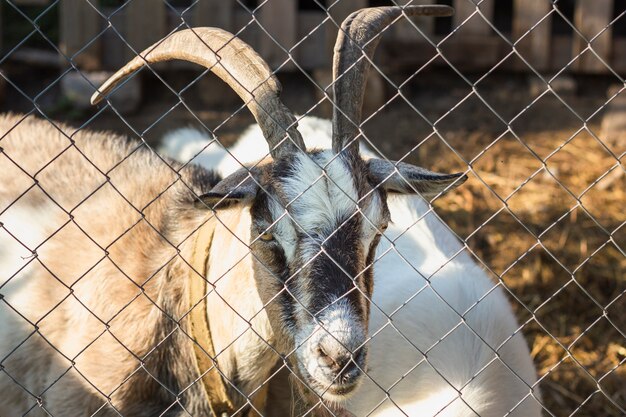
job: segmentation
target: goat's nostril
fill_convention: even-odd
[[[357,365],[348,352],[342,352],[334,356],[327,351],[321,343],[317,348],[317,352],[320,362],[336,374],[341,374],[341,379],[346,381],[352,379],[360,373]]]
[[[333,358],[327,353],[321,345],[318,345],[317,350],[317,352],[322,363],[327,367],[331,368],[332,370],[336,370],[337,366],[337,364]]]
[[[365,354],[365,349],[359,349],[355,352],[350,352],[342,346],[336,346],[329,340],[322,340],[316,348],[318,365],[325,369],[324,373],[329,380],[334,384],[342,386],[352,386],[362,374],[361,366],[363,362]]]
[[[350,360],[344,367],[341,373],[341,381],[344,383],[350,383],[354,381],[360,374],[360,369],[354,361]]]

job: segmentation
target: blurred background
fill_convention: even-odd
[[[110,105],[89,106],[90,93],[114,71],[142,50],[172,31],[192,26],[216,26],[233,32],[253,46],[265,58],[284,86],[283,101],[297,113],[329,118],[332,106],[325,91],[331,81],[331,55],[339,24],[351,11],[368,6],[438,3],[455,6],[456,14],[452,18],[401,20],[385,31],[368,84],[363,129],[368,139],[389,158],[406,160],[438,171],[470,171],[468,184],[433,203],[437,212],[466,243],[480,264],[507,288],[539,373],[547,416],[622,416],[626,405],[626,91],[626,2],[615,0],[455,0],[426,2],[367,0],[0,0],[0,106],[3,112],[30,113],[83,128],[118,131],[157,147],[163,134],[175,128],[191,126],[214,134],[223,145],[231,145],[253,119],[234,93],[213,76],[189,63],[168,63],[143,70],[112,95]]]

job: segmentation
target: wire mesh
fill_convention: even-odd
[[[405,11],[383,28],[378,56],[359,58],[372,64],[362,120],[336,104],[333,89],[346,73],[331,77],[330,45],[348,13],[366,6],[408,6],[415,2],[313,1],[39,1],[2,1],[4,53],[1,60],[6,110],[22,112],[0,118],[0,415],[198,416],[211,414],[204,380],[215,371],[226,386],[236,415],[393,416],[620,416],[626,414],[626,290],[625,189],[626,120],[622,52],[626,10],[619,2],[547,1],[528,2],[454,1],[456,17],[408,19]],[[273,165],[270,156],[280,159],[279,147],[299,142],[292,134],[269,146],[247,112],[263,89],[267,77],[235,104],[224,86],[213,81],[210,69],[148,63],[96,107],[87,111],[75,97],[58,98],[71,76],[95,92],[93,70],[120,65],[162,37],[209,21],[254,45],[284,85],[284,102],[298,110],[296,118],[308,147],[332,148],[332,123],[313,116],[343,114],[359,132],[343,144],[344,153],[298,152]],[[432,178],[399,162],[466,174],[469,179],[432,186]],[[206,310],[215,352],[205,348],[192,317],[194,309]],[[345,150],[358,139],[367,163],[346,164]],[[210,249],[194,247],[206,225],[216,228]],[[208,274],[191,259],[197,250],[208,251]],[[187,285],[200,278],[207,289],[194,299]],[[214,366],[200,370],[194,348],[211,359]],[[143,86],[142,98],[123,95],[135,82]],[[269,111],[265,123],[285,126]],[[381,175],[371,158],[392,169]],[[214,52],[228,56],[229,40]],[[104,127],[128,134],[99,133]],[[228,187],[214,187],[223,176]],[[73,120],[75,127],[55,120]]]

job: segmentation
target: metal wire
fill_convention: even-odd
[[[172,400],[168,406],[148,414],[141,409],[143,404],[137,403],[133,415],[192,416],[207,408],[188,400],[202,387],[202,377],[213,369],[206,370],[201,376],[190,371],[190,379],[185,383],[166,380],[146,363],[150,361],[164,360],[162,350],[169,350],[173,340],[182,337],[189,340],[189,344],[197,343],[184,324],[192,310],[200,304],[201,299],[180,317],[173,315],[163,304],[168,302],[154,296],[149,289],[159,277],[178,261],[207,281],[207,291],[205,298],[216,297],[237,319],[246,324],[241,333],[216,351],[216,358],[225,358],[239,340],[248,337],[251,332],[259,342],[259,348],[272,353],[277,358],[277,364],[269,375],[263,377],[259,386],[242,388],[239,381],[240,376],[227,369],[216,369],[233,392],[246,399],[237,412],[255,412],[259,415],[271,415],[253,399],[256,394],[263,395],[264,390],[268,389],[281,371],[286,371],[291,374],[293,385],[309,391],[305,396],[300,390],[295,393],[297,405],[305,405],[300,415],[333,415],[338,412],[334,405],[323,399],[329,388],[321,394],[311,387],[298,368],[296,353],[313,337],[313,333],[286,350],[283,342],[267,340],[255,327],[254,320],[263,320],[268,310],[282,296],[288,295],[308,316],[313,325],[324,327],[319,315],[346,300],[352,292],[358,292],[368,299],[372,311],[384,317],[385,324],[377,329],[373,329],[359,349],[370,345],[390,331],[399,336],[402,342],[410,346],[418,359],[407,363],[402,375],[390,384],[384,384],[371,375],[369,368],[357,365],[367,381],[385,395],[366,415],[374,416],[409,415],[407,405],[401,403],[395,389],[414,373],[427,366],[438,378],[445,382],[454,395],[443,402],[433,415],[446,415],[446,408],[461,403],[466,409],[467,415],[481,415],[476,402],[464,395],[472,386],[489,377],[489,366],[502,366],[504,370],[514,376],[514,381],[522,386],[525,395],[516,398],[502,416],[517,415],[524,412],[524,402],[531,401],[537,402],[545,415],[557,416],[568,415],[583,415],[587,406],[593,401],[605,404],[617,413],[626,414],[626,392],[615,393],[608,391],[603,382],[614,375],[624,375],[626,356],[604,373],[579,359],[574,349],[592,330],[599,322],[607,321],[619,336],[610,342],[624,349],[626,345],[626,332],[608,311],[625,297],[626,289],[617,292],[610,302],[605,305],[584,283],[577,280],[576,274],[606,247],[615,248],[626,260],[626,249],[621,247],[617,236],[626,224],[624,220],[614,228],[608,227],[587,207],[582,199],[612,173],[625,173],[623,159],[626,152],[615,150],[589,126],[593,119],[607,108],[626,88],[624,77],[612,67],[611,63],[594,49],[594,42],[618,24],[623,24],[626,10],[616,14],[599,32],[588,38],[581,31],[580,26],[575,24],[563,11],[559,1],[550,2],[549,11],[534,23],[524,34],[514,41],[492,21],[491,14],[485,12],[486,8],[493,7],[493,3],[486,0],[465,0],[474,9],[445,36],[435,36],[402,15],[398,20],[406,21],[424,43],[433,48],[433,55],[407,78],[400,82],[374,59],[370,60],[372,72],[376,73],[394,92],[390,97],[362,121],[351,120],[360,130],[360,140],[380,156],[386,155],[376,141],[368,137],[365,125],[389,111],[394,102],[399,102],[408,107],[417,118],[432,130],[426,137],[417,139],[408,151],[399,158],[398,162],[406,161],[429,141],[437,141],[464,165],[464,171],[499,201],[500,207],[478,226],[464,236],[447,226],[442,226],[449,238],[456,239],[459,243],[455,249],[448,251],[436,267],[417,268],[409,255],[400,248],[403,239],[411,238],[413,231],[432,223],[433,219],[445,225],[431,204],[397,236],[385,235],[374,220],[367,217],[360,207],[373,192],[383,185],[378,185],[368,194],[353,202],[355,207],[354,213],[337,226],[336,230],[319,242],[319,250],[283,280],[279,277],[274,278],[283,285],[282,289],[265,300],[256,312],[249,317],[246,312],[238,311],[237,306],[231,304],[232,294],[223,293],[218,286],[227,280],[226,276],[250,258],[261,264],[262,260],[251,250],[234,263],[219,277],[212,281],[194,269],[189,260],[183,256],[183,248],[190,243],[195,235],[207,220],[198,224],[179,241],[172,240],[158,225],[151,222],[148,213],[151,208],[163,201],[164,196],[182,184],[185,189],[195,193],[194,184],[187,184],[183,172],[189,168],[194,158],[219,141],[221,132],[226,124],[230,122],[246,108],[245,103],[222,120],[212,130],[186,101],[183,95],[192,89],[211,69],[205,69],[179,90],[173,86],[149,63],[145,72],[151,72],[176,98],[176,103],[164,109],[147,127],[140,129],[115,107],[114,102],[107,98],[106,105],[99,107],[93,116],[87,118],[78,129],[69,132],[67,127],[54,121],[39,102],[44,95],[57,87],[63,77],[74,71],[82,74],[80,66],[76,62],[77,58],[101,39],[106,31],[114,33],[117,38],[137,56],[140,52],[133,47],[123,32],[113,23],[112,18],[127,12],[127,6],[135,0],[123,2],[107,17],[96,0],[80,0],[89,5],[106,24],[93,38],[75,52],[67,54],[42,30],[38,22],[55,8],[59,8],[62,0],[49,1],[36,18],[32,19],[24,12],[17,0],[4,0],[3,6],[12,10],[32,26],[32,30],[20,41],[0,58],[0,65],[7,63],[18,49],[24,46],[28,40],[38,34],[66,63],[59,76],[40,92],[32,97],[7,75],[0,71],[0,75],[9,86],[32,104],[32,110],[0,136],[0,156],[32,181],[32,185],[18,195],[12,195],[10,201],[0,200],[0,232],[15,245],[30,253],[16,271],[0,271],[0,304],[6,311],[0,310],[0,320],[12,313],[29,328],[23,338],[17,338],[4,345],[0,342],[0,387],[4,380],[20,389],[26,399],[19,410],[22,416],[43,415],[57,416],[65,414],[50,407],[50,396],[65,395],[62,391],[68,379],[77,375],[99,401],[90,411],[92,415],[116,415],[128,417],[119,407],[116,398],[130,389],[140,375],[144,375]],[[314,34],[330,26],[340,31],[341,21],[336,16],[336,10],[345,0],[324,1],[318,0],[312,1],[325,16],[311,29],[302,34],[293,44],[283,45],[274,34],[272,27],[265,27],[260,15],[272,0],[264,0],[252,3],[237,0],[232,4],[249,14],[249,21],[236,31],[234,36],[241,36],[248,28],[258,28],[286,58],[273,69],[275,73],[287,69],[302,75],[321,92],[321,98],[313,103],[302,115],[297,117],[299,123],[318,109],[324,101],[333,102],[333,97],[323,85],[305,69],[296,56],[296,52]],[[585,116],[575,109],[566,97],[553,86],[555,80],[565,74],[584,54],[591,55],[602,64],[603,71],[622,87],[589,115]],[[553,96],[581,125],[562,143],[543,156],[532,147],[514,124],[529,113],[530,109],[545,97]],[[585,46],[563,66],[550,75],[536,68],[520,50],[522,42],[538,28],[558,16],[571,28],[573,37],[581,39]],[[511,117],[504,116],[479,89],[488,77],[501,71],[505,62],[515,58],[523,63],[525,71],[545,84],[546,89],[535,97],[522,109]],[[53,132],[68,141],[66,147],[59,153],[55,155],[35,172],[30,172],[22,166],[24,162],[14,158],[3,149],[3,140],[8,140],[13,130],[26,121],[29,115],[35,115],[48,121]],[[551,159],[557,155],[581,133],[586,133],[614,160],[614,164],[579,192],[568,187],[567,183],[550,165]],[[478,20],[489,27],[490,32],[507,46],[506,53],[473,82],[460,66],[446,55],[446,48],[471,22]],[[474,156],[467,158],[442,131],[446,119],[471,100],[477,100],[504,127],[503,131]],[[145,138],[158,124],[175,111],[185,111],[206,133],[210,141],[189,160],[176,163],[154,151]],[[138,141],[128,148],[128,153],[108,169],[103,169],[76,144],[76,136],[89,129],[95,119],[108,110],[112,110]],[[507,282],[506,275],[519,265],[533,250],[540,250],[568,275],[568,279],[561,287],[538,304],[528,305]],[[539,163],[538,168],[506,195],[497,192],[477,167],[483,156],[504,142],[509,135]],[[354,218],[361,219],[379,232],[386,248],[378,252],[373,263],[353,277],[325,247],[330,239],[341,233],[341,229]],[[102,182],[82,198],[72,207],[66,207],[40,184],[39,179],[47,169],[53,169],[63,156],[72,152],[78,152],[89,166],[101,176]],[[443,65],[467,86],[470,91],[452,105],[439,117],[432,120],[424,110],[420,110],[409,96],[402,91],[405,86],[433,68]],[[332,260],[341,272],[354,281],[354,288],[319,311],[310,311],[301,296],[290,288],[301,273],[322,256]],[[146,147],[172,175],[172,181],[150,200],[138,206],[110,179],[117,169],[141,152]],[[76,221],[76,213],[91,198],[104,188],[111,189],[136,216],[135,220],[111,242],[104,244],[88,234],[89,227]],[[374,268],[383,256],[397,256],[401,265],[415,276],[416,282],[424,282],[421,287],[410,294],[398,294],[398,307],[389,312],[357,286],[357,280],[366,274],[367,268]],[[501,214],[507,215],[533,240],[533,244],[522,252],[499,273],[486,261],[470,242],[471,239],[484,233],[489,224]],[[47,242],[61,234],[65,227],[73,227],[80,231],[102,254],[88,269],[68,283],[68,277],[60,276],[40,258]],[[558,227],[559,223],[580,209],[608,239],[576,265],[571,266],[543,241],[550,232]],[[574,203],[568,207],[563,207],[563,214],[550,223],[543,224],[540,232],[511,208],[511,201],[523,193],[524,187],[541,175],[546,175],[560,187]],[[172,250],[160,265],[140,282],[133,275],[133,271],[124,271],[124,265],[112,257],[113,246],[127,239],[137,225],[144,225]],[[552,343],[564,352],[557,361],[534,382],[529,383],[524,375],[519,375],[516,367],[502,354],[508,343],[512,343],[531,327],[549,337]],[[77,295],[77,288],[85,277],[97,271],[103,263],[109,263],[136,290],[132,296],[125,300],[117,312],[107,317],[99,317],[89,300]],[[549,305],[570,286],[575,286],[602,313],[590,323],[581,322],[578,334],[572,339],[566,341],[544,324],[541,316]],[[11,227],[11,221],[6,221],[12,211],[18,210],[22,199],[32,190],[39,190],[46,196],[48,204],[63,212],[67,219],[33,248],[27,242],[29,230]],[[19,283],[20,275],[25,275],[27,268],[41,267],[58,284],[65,288],[66,294],[38,319],[33,321],[31,311],[22,311],[12,304],[11,292]],[[65,346],[56,346],[42,330],[58,311],[61,305],[67,302],[78,303],[85,312],[98,323],[99,329],[95,338],[84,340],[74,354],[67,354]],[[129,311],[132,304],[141,300],[148,302],[154,307],[154,314],[165,317],[170,326],[154,337],[155,342],[144,352],[137,352],[113,331],[114,321]],[[474,341],[486,347],[482,352],[489,355],[488,360],[481,362],[471,377],[461,383],[450,379],[433,358],[453,335],[462,331],[468,331]],[[79,362],[104,338],[113,339],[136,364],[133,370],[117,380],[117,385],[112,389],[103,390],[90,374],[79,366]],[[445,328],[432,328],[433,334],[438,335],[434,343],[424,346],[410,334],[404,334],[398,319],[410,303],[415,303],[428,294],[432,294],[439,304],[454,316],[455,324]],[[465,265],[470,270],[469,263],[495,278],[492,288],[473,299],[469,306],[458,309],[452,296],[436,286],[436,279],[448,269]],[[515,303],[518,310],[518,325],[499,343],[491,346],[483,328],[472,328],[471,319],[490,297],[498,296],[502,291]],[[45,348],[50,350],[50,358],[59,356],[66,365],[56,376],[45,375],[45,383],[36,384],[16,370],[15,360],[20,350],[39,339],[43,340]],[[551,391],[544,389],[558,368],[567,362],[573,363],[578,372],[593,381],[596,389],[591,392],[570,392],[565,388],[559,388],[568,392],[568,412],[564,413],[551,398]],[[284,213],[266,228],[268,232],[281,221],[288,221],[310,239],[316,240],[287,209],[310,190],[321,184],[329,183],[339,188],[346,198],[353,199],[329,174],[330,166],[338,156],[333,156],[326,165],[320,167],[320,175],[305,189],[283,207]],[[170,33],[183,29],[194,29],[188,18],[201,0],[192,0],[180,8],[173,2],[161,0],[168,13],[176,17],[176,23]],[[224,152],[252,172],[270,153],[257,155],[259,161],[251,165],[238,160],[238,156],[226,147]],[[214,216],[218,223],[232,234],[232,238],[247,246],[255,243],[231,230],[218,214]],[[283,206],[273,192],[253,177],[261,192],[267,194],[275,204]],[[419,402],[419,395],[423,395],[424,387],[416,387],[415,401]],[[620,270],[618,265],[614,285],[619,289]],[[392,1],[394,5],[402,7],[413,2]],[[444,193],[440,193],[428,203],[433,203]],[[72,254],[68,254],[67,262],[73,262]],[[268,266],[264,266],[266,274],[272,272]],[[91,85],[90,79],[83,75],[84,80]],[[490,392],[489,395],[498,396],[499,392]],[[467,362],[480,359],[468,357]],[[388,415],[383,411],[385,407],[389,407]],[[123,83],[116,89],[124,89]],[[0,197],[4,197],[0,185]],[[437,320],[433,320],[433,326],[437,326]],[[356,364],[353,354],[350,359]],[[66,326],[72,319],[67,318]],[[7,398],[4,403],[11,404]],[[167,352],[171,356],[177,353]]]

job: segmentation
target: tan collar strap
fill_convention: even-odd
[[[191,265],[195,271],[191,270],[189,277],[190,283],[190,301],[192,309],[190,313],[191,329],[191,335],[195,341],[194,346],[198,369],[200,373],[211,411],[215,417],[232,416],[235,410],[232,402],[228,396],[228,392],[224,381],[217,369],[217,361],[207,316],[207,303],[206,299],[209,255],[216,221],[213,216],[198,230],[196,240],[192,252]]]

